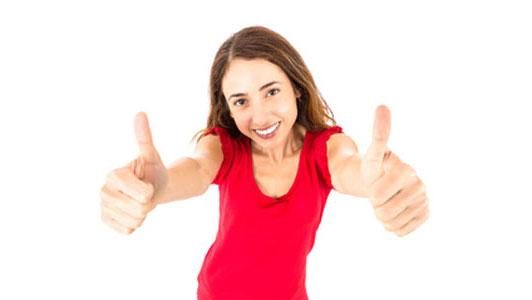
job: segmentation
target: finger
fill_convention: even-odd
[[[135,161],[134,171],[134,175],[138,178],[142,180],[144,177],[144,168],[145,164],[143,156],[139,156]]]
[[[424,194],[424,185],[421,181],[417,176],[410,176],[405,186],[402,188],[387,201],[381,205],[374,207],[375,214],[380,221],[386,222],[398,216],[405,208],[414,204],[418,202],[420,195]]]
[[[136,139],[139,147],[140,152],[140,156],[144,157],[148,163],[155,163],[159,160],[159,156],[155,147],[154,146],[151,131],[149,126],[149,122],[147,116],[144,112],[139,112],[135,117],[134,126]]]
[[[102,214],[101,218],[103,222],[118,232],[124,234],[129,234],[134,231],[134,230],[123,225],[118,222],[108,215],[107,215],[103,213]]]
[[[126,164],[125,168],[129,169],[135,176],[136,177],[141,180],[144,179],[144,171],[145,159],[140,154],[138,157],[131,161]]]
[[[407,185],[409,180],[412,180],[409,178],[416,175],[415,170],[407,164],[403,164],[397,167],[396,167],[377,180],[372,186],[369,199],[374,207],[378,207],[382,205],[388,201],[403,188]]]
[[[106,180],[108,187],[112,190],[116,190],[120,191],[133,199],[142,203],[148,203],[151,198],[153,194],[153,187],[139,179],[127,168],[121,168],[112,171],[108,175]]]
[[[106,214],[108,215],[121,224],[128,228],[137,228],[140,224],[142,220],[138,219],[115,207],[110,206],[108,202],[102,201],[101,204],[102,214]]]
[[[415,199],[414,203],[407,207],[398,215],[394,218],[385,222],[384,224],[385,228],[389,231],[393,231],[398,229],[404,226],[411,220],[418,215],[420,215],[421,211],[428,207],[428,199],[426,194],[422,194]]]
[[[366,152],[365,156],[368,161],[382,162],[384,158],[384,154],[388,151],[387,144],[390,135],[391,127],[391,113],[388,107],[384,105],[379,105],[376,110],[374,118],[373,133],[371,142],[367,152]]]
[[[426,210],[423,210],[422,214],[414,218],[405,225],[398,230],[395,231],[395,234],[400,237],[402,237],[408,234],[413,231],[422,224],[428,219],[430,213],[428,209],[424,209]]]
[[[119,191],[113,190],[107,187],[107,185],[102,188],[100,192],[100,196],[102,200],[109,204],[107,206],[112,206],[126,212],[130,215],[136,218],[143,219],[149,211],[149,206],[133,199],[127,195]]]

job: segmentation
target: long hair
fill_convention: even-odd
[[[231,61],[236,58],[249,59],[255,59],[260,58],[265,59],[281,68],[290,80],[292,87],[298,90],[301,94],[297,106],[298,113],[296,122],[311,132],[337,125],[333,113],[317,88],[310,72],[299,53],[295,49],[286,39],[279,34],[267,28],[260,26],[247,27],[232,35],[223,43],[217,52],[211,68],[209,88],[210,98],[210,110],[207,121],[206,128],[196,132],[191,141],[200,133],[202,133],[197,142],[214,126],[226,129],[233,138],[240,139],[242,135],[231,116],[228,105],[222,91],[222,79]],[[331,121],[333,125],[327,125],[327,120]]]

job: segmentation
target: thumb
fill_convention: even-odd
[[[135,134],[137,142],[139,146],[140,156],[143,157],[144,161],[150,163],[155,163],[160,160],[159,155],[153,144],[152,135],[151,133],[147,116],[144,112],[139,112],[135,117],[134,126]]]
[[[387,144],[390,135],[391,127],[391,113],[388,107],[384,105],[381,105],[376,108],[375,114],[373,130],[373,135],[371,143],[364,157],[368,162],[379,163],[382,167],[382,163],[384,159],[384,154],[388,151]]]

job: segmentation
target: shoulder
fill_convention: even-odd
[[[345,152],[345,151],[353,153],[353,152],[358,153],[358,148],[356,144],[353,139],[341,131],[340,133],[336,133],[331,135],[327,141],[327,145],[328,153],[331,152],[335,152],[340,151]]]
[[[208,176],[210,182],[214,179],[219,170],[224,158],[221,137],[217,133],[213,131],[214,134],[209,134],[201,138],[195,146],[193,153],[191,157],[197,161],[201,170]]]
[[[348,159],[359,152],[358,148],[356,144],[353,139],[344,133],[338,133],[331,135],[327,141],[327,157],[329,169],[332,175],[334,172],[340,166]]]

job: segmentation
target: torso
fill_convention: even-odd
[[[277,199],[288,192],[295,181],[298,170],[301,151],[306,129],[302,128],[300,131],[300,135],[298,138],[300,145],[299,150],[289,157],[286,157],[281,165],[273,165],[267,159],[256,154],[252,153],[253,167],[253,173],[255,181],[257,185],[264,195]]]

